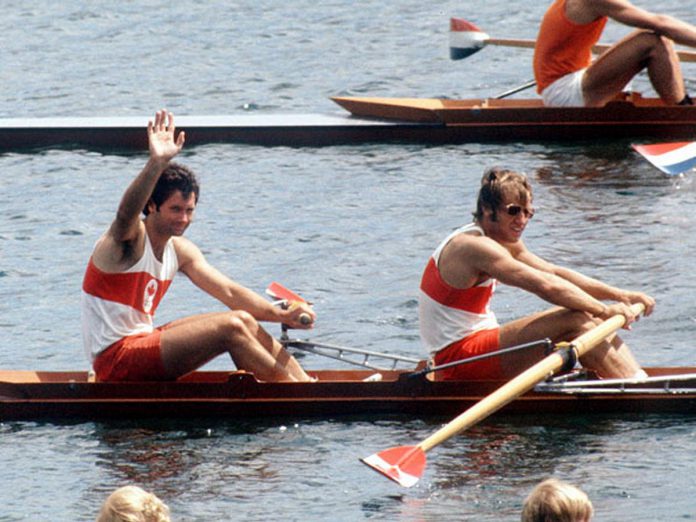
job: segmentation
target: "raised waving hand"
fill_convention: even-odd
[[[177,136],[173,113],[164,110],[156,112],[154,124],[152,120],[148,121],[148,139],[150,156],[154,159],[167,162],[177,155],[183,147],[185,140],[185,134],[182,130]]]

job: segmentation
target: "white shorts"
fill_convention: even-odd
[[[582,81],[586,68],[563,76],[549,85],[542,91],[541,95],[545,106],[556,107],[584,107],[585,103],[582,91]]]

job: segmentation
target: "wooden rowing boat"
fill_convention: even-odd
[[[211,143],[240,143],[267,146],[326,146],[363,143],[428,143],[432,144],[501,141],[573,140],[634,137],[692,139],[696,132],[696,107],[665,106],[660,100],[632,94],[628,99],[613,102],[602,108],[545,108],[538,99],[498,99],[494,98],[455,100],[440,99],[335,97],[331,98],[352,114],[319,115],[315,114],[199,116],[177,116],[177,128],[186,131],[187,145],[193,146]],[[57,147],[117,151],[145,150],[147,146],[145,128],[148,117],[0,118],[0,153]]]
[[[445,99],[351,97],[335,97],[331,99],[357,117],[389,121],[413,122],[443,126],[433,137],[433,141],[446,140],[455,141],[565,140],[608,138],[650,137],[691,138],[696,134],[696,106],[667,106],[657,98],[644,98],[637,93],[633,93],[621,99],[615,100],[600,108],[561,108],[545,107],[540,99],[498,99],[494,98],[453,100]]]
[[[313,417],[344,415],[404,414],[414,416],[451,415],[460,413],[500,387],[505,381],[433,381],[423,376],[411,377],[408,370],[384,370],[379,372],[381,381],[365,380],[376,373],[372,370],[326,370],[309,372],[320,380],[315,383],[270,383],[257,381],[253,375],[245,372],[199,371],[173,382],[106,383],[90,381],[88,373],[81,371],[26,371],[0,370],[0,420],[39,419],[59,420],[148,417],[269,417],[290,416]],[[646,369],[651,377],[645,382],[591,380],[563,377],[539,386],[506,406],[502,413],[543,414],[633,413],[645,412],[696,413],[696,367]]]

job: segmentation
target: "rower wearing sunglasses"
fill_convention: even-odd
[[[626,327],[637,319],[630,309],[631,304],[644,303],[646,316],[651,313],[655,303],[653,298],[641,292],[620,289],[569,269],[552,264],[529,251],[520,238],[534,214],[531,187],[525,175],[505,169],[493,168],[484,172],[473,222],[458,229],[445,238],[429,259],[421,280],[419,296],[419,314],[421,338],[436,366],[547,338],[556,343],[573,339],[614,315],[620,314],[626,317]],[[438,380],[501,378],[513,376],[542,358],[544,354],[525,349],[510,356],[483,358],[477,362],[454,365],[435,373]],[[580,359],[581,364],[604,378],[640,378],[646,376],[624,342],[616,336],[599,345]],[[556,307],[500,325],[489,306],[497,281],[529,291]]]

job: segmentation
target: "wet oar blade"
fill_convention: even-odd
[[[696,142],[675,142],[673,143],[664,143],[644,145],[639,145],[633,144],[632,148],[658,169],[669,175],[677,175],[696,167]]]
[[[416,446],[400,446],[381,451],[368,457],[361,459],[363,463],[404,487],[412,487],[418,482],[423,473],[426,463],[426,455],[420,447]]]
[[[481,50],[489,39],[489,35],[484,32],[471,22],[458,18],[450,18],[450,58],[453,60],[461,60]]]

